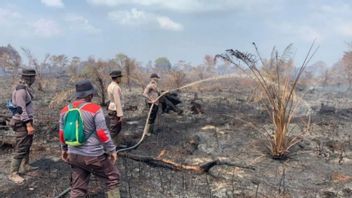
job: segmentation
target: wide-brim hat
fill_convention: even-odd
[[[113,71],[110,73],[110,75],[112,78],[122,77],[123,76],[121,71],[117,70]]]
[[[161,78],[157,75],[159,74],[154,73],[152,73],[150,77],[151,78],[159,78],[157,79]]]
[[[88,96],[92,94],[95,95],[97,95],[97,91],[95,87],[93,85],[89,80],[82,80],[78,82],[77,82],[75,86],[76,90],[76,97],[79,98],[83,98]]]
[[[21,75],[24,76],[36,76],[36,71],[33,69],[23,69]]]

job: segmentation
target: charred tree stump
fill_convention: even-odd
[[[204,114],[204,111],[201,104],[201,100],[198,98],[198,94],[196,93],[194,93],[194,98],[191,100],[190,105],[190,109],[193,115],[194,114]]]
[[[204,110],[202,108],[201,104],[195,101],[191,101],[191,105],[190,109],[193,115],[194,114],[204,114]]]

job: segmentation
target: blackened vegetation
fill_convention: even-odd
[[[181,99],[179,98],[178,93],[174,92],[170,92],[165,94],[159,99],[159,100],[161,104],[162,112],[165,113],[170,113],[170,111],[173,111],[181,114],[182,113],[180,109],[176,106],[181,103],[182,103]],[[164,92],[163,90],[162,92]]]

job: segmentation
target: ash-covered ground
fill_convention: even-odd
[[[352,92],[341,89],[328,87],[305,90],[297,93],[306,102],[302,102],[302,111],[298,113],[292,124],[294,128],[292,133],[297,134],[302,131],[307,118],[304,110],[310,110],[311,120],[310,131],[304,135],[304,140],[292,148],[288,159],[279,161],[271,158],[266,147],[267,143],[264,137],[264,128],[270,130],[272,125],[265,109],[252,100],[253,92],[248,87],[235,85],[222,88],[198,91],[199,102],[205,114],[192,114],[190,107],[195,91],[186,90],[179,94],[183,102],[180,106],[184,111],[183,115],[171,114],[159,114],[154,133],[145,139],[138,148],[128,152],[133,154],[165,159],[181,164],[198,165],[217,159],[234,163],[236,165],[215,165],[207,173],[199,174],[189,171],[176,171],[120,157],[117,164],[121,172],[121,187],[122,197],[261,197],[352,197],[352,174],[350,170],[352,159],[351,131],[352,105]],[[40,166],[39,170],[25,175],[25,184],[19,186],[10,182],[7,177],[13,149],[11,143],[11,130],[1,130],[4,141],[9,142],[0,147],[0,197],[55,197],[69,186],[70,167],[60,160],[60,153],[56,121],[59,111],[49,110],[50,96],[46,97],[47,93],[39,93],[35,103],[38,110],[37,122],[38,130],[32,149],[31,160],[33,165]],[[132,144],[137,141],[143,130],[147,113],[140,89],[125,93],[125,107],[131,106],[136,107],[125,112],[126,118],[121,135],[121,144]],[[90,185],[90,197],[104,197],[104,186],[98,178],[92,177]],[[1,93],[1,103],[5,103],[9,91]],[[6,113],[5,107],[1,105],[1,112]]]

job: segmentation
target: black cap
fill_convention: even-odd
[[[159,79],[160,78],[156,73],[152,73],[150,77],[151,78],[158,78]]]
[[[33,69],[23,69],[22,72],[22,74],[20,75],[25,76],[36,76],[36,71]]]
[[[79,98],[83,98],[92,94],[95,95],[97,94],[97,92],[92,83],[88,80],[82,80],[78,82],[77,82],[75,86],[76,90],[76,97]]]
[[[110,73],[110,75],[112,78],[122,77],[122,75],[121,71],[117,70],[113,71]]]

